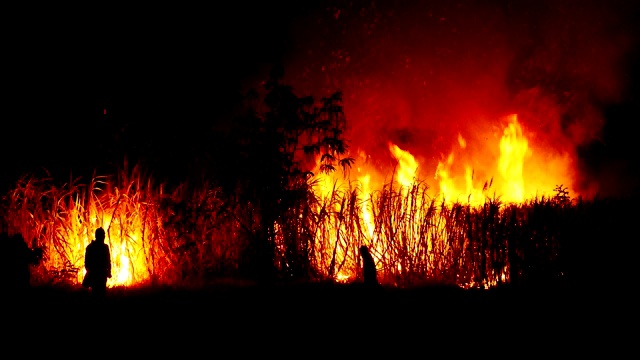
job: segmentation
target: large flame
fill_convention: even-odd
[[[599,179],[620,174],[603,175],[600,168],[592,168],[592,159],[577,157],[576,152],[604,139],[605,108],[622,100],[628,83],[628,55],[637,44],[637,30],[628,26],[628,7],[622,3],[584,3],[568,1],[545,2],[544,7],[532,2],[514,6],[463,0],[452,6],[446,2],[409,1],[385,3],[344,2],[327,7],[296,25],[296,44],[304,51],[293,52],[287,57],[286,78],[300,94],[322,94],[340,90],[345,94],[345,113],[352,130],[353,145],[376,159],[383,159],[390,140],[419,159],[422,178],[434,181],[431,188],[452,200],[479,202],[487,196],[501,194],[503,201],[518,201],[561,185],[568,187],[572,194],[590,197],[601,191],[616,192],[601,185]],[[522,162],[522,185],[518,185],[518,171],[513,161]],[[389,175],[389,168],[371,170]],[[522,161],[509,159],[523,155]],[[521,141],[527,139],[526,151]],[[508,139],[502,140],[506,128]]]
[[[321,204],[332,204],[332,210],[339,214],[345,211],[343,202],[329,202],[336,192],[342,193],[339,198],[349,197],[349,191],[357,189],[359,215],[365,229],[362,234],[361,243],[369,246],[377,263],[395,263],[393,270],[401,273],[406,265],[406,254],[389,254],[388,244],[380,241],[374,219],[383,215],[374,213],[377,190],[395,186],[397,196],[404,198],[391,216],[407,216],[401,219],[389,220],[408,223],[403,236],[407,239],[401,246],[408,252],[425,252],[430,264],[426,271],[435,271],[446,264],[438,264],[437,255],[449,252],[448,232],[453,230],[448,226],[446,214],[430,216],[438,221],[430,224],[426,231],[422,220],[428,216],[421,212],[430,207],[424,202],[437,200],[446,206],[438,207],[435,212],[447,212],[447,206],[459,203],[471,206],[480,206],[489,201],[499,199],[501,203],[520,204],[537,198],[553,196],[559,184],[571,184],[571,157],[532,143],[535,134],[528,133],[519,121],[517,114],[510,114],[496,121],[498,131],[492,136],[486,136],[482,145],[471,144],[459,133],[454,146],[434,169],[425,169],[413,153],[389,141],[388,150],[394,165],[385,173],[369,164],[376,162],[361,150],[355,179],[344,180],[339,174],[321,174],[317,176],[320,186],[315,188],[316,194],[325,201]],[[352,279],[357,275],[359,264],[356,251],[345,246],[338,239],[334,245],[337,254],[349,260],[335,275],[338,280]],[[340,239],[343,232],[352,230],[345,222],[335,221],[328,231],[333,234],[329,238]],[[424,196],[416,196],[417,185],[426,183],[429,192]],[[328,268],[332,266],[328,258],[316,259]],[[498,275],[504,282],[508,270],[506,266]],[[421,178],[419,174],[435,174],[434,177]],[[333,244],[321,244],[321,248],[330,248]],[[384,234],[386,242],[394,234]]]
[[[485,149],[477,153],[467,153],[467,142],[462,135],[458,135],[458,147],[450,152],[445,159],[439,162],[435,172],[435,179],[439,187],[439,194],[450,202],[465,201],[477,205],[483,203],[487,197],[499,197],[503,202],[518,203],[540,196],[549,196],[558,184],[570,184],[572,180],[566,173],[571,164],[568,157],[563,156],[554,160],[552,169],[544,160],[545,156],[555,156],[544,152],[534,154],[529,146],[529,141],[515,113],[505,117],[506,122],[500,137],[493,137],[493,141],[485,141]],[[547,174],[547,178],[537,178],[526,174]],[[481,178],[476,174],[485,174]]]
[[[462,202],[477,205],[484,203],[489,198],[498,198],[505,203],[522,203],[529,200],[545,196],[553,196],[559,184],[571,189],[574,180],[572,173],[573,161],[569,151],[561,152],[532,144],[530,138],[532,134],[528,134],[519,121],[517,114],[510,114],[496,122],[502,129],[479,146],[471,150],[467,141],[462,134],[458,134],[456,146],[448,152],[433,170],[425,169],[411,152],[389,141],[388,146],[389,154],[395,161],[386,173],[365,163],[357,166],[357,180],[367,196],[371,196],[371,189],[379,189],[392,178],[396,184],[402,187],[408,187],[419,181],[426,181],[431,189],[431,196],[440,197],[448,203]],[[319,194],[340,185],[339,177],[321,175],[322,183]],[[420,178],[421,174],[436,174],[433,176]],[[372,156],[361,154],[360,159],[367,159]],[[574,197],[582,195],[572,189]]]
[[[493,203],[521,204],[538,197],[554,195],[558,189],[569,192],[572,198],[592,195],[599,185],[579,170],[576,149],[598,139],[605,123],[599,107],[620,101],[628,74],[621,62],[638,37],[619,21],[627,16],[626,10],[594,3],[553,1],[541,7],[536,2],[506,6],[500,3],[467,1],[433,3],[408,1],[404,2],[346,2],[325,6],[318,16],[310,14],[298,23],[291,41],[298,50],[284,57],[288,82],[301,94],[323,95],[339,90],[344,93],[346,118],[352,131],[346,135],[357,155],[356,170],[345,180],[341,174],[315,174],[316,215],[325,217],[313,230],[313,264],[337,279],[345,281],[357,277],[360,268],[358,246],[368,245],[380,271],[390,277],[412,273],[423,275],[445,274],[456,266],[470,239],[450,215],[456,205],[479,208],[489,200]],[[202,238],[177,240],[193,229],[165,230],[154,209],[156,193],[149,200],[116,191],[87,209],[81,203],[50,215],[47,208],[39,209],[52,218],[22,217],[23,233],[46,237],[48,265],[83,269],[83,254],[97,226],[106,228],[114,272],[108,286],[131,285],[146,282],[161,270],[189,271],[191,249],[201,246],[194,254],[208,254],[217,241],[231,241],[227,235],[238,233],[234,223],[226,228],[208,227]],[[486,277],[505,280],[509,269],[501,263]],[[82,269],[73,275],[79,283],[85,274]],[[276,223],[276,232],[285,231]]]

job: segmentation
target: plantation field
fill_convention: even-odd
[[[637,214],[635,199],[570,199],[563,191],[554,197],[534,199],[520,204],[511,204],[488,198],[483,205],[441,202],[426,195],[427,187],[421,183],[398,190],[387,189],[365,202],[357,189],[332,192],[331,201],[301,197],[299,205],[287,207],[276,219],[269,210],[262,216],[256,215],[260,210],[224,195],[217,187],[185,194],[179,191],[168,198],[162,187],[156,188],[140,175],[133,175],[134,180],[115,184],[95,180],[89,187],[75,186],[67,189],[34,179],[26,180],[11,194],[2,210],[3,219],[9,232],[21,234],[32,247],[42,249],[45,259],[32,271],[32,284],[77,283],[81,281],[84,251],[97,227],[104,227],[111,250],[115,285],[169,284],[197,283],[220,277],[249,278],[257,280],[261,277],[348,281],[359,279],[361,266],[358,250],[364,244],[373,252],[380,282],[410,286],[427,281],[474,288],[556,282],[589,283],[614,280],[628,273],[632,230]]]

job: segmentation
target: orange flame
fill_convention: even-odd
[[[316,170],[314,179],[315,211],[313,224],[310,228],[313,237],[312,264],[340,282],[357,278],[361,269],[359,251],[361,245],[367,245],[382,275],[401,279],[406,274],[417,273],[421,276],[447,273],[448,269],[460,268],[455,255],[464,252],[468,238],[458,227],[447,206],[466,198],[465,206],[481,205],[493,193],[504,201],[518,203],[555,189],[556,184],[571,184],[572,155],[568,152],[559,152],[537,145],[535,135],[519,123],[517,115],[508,115],[501,126],[473,138],[458,134],[454,147],[437,165],[435,172],[436,183],[423,187],[415,185],[423,182],[418,171],[425,173],[421,158],[389,141],[386,149],[395,162],[386,173],[372,165],[371,156],[359,149],[354,182],[339,172],[324,174]],[[110,187],[102,193],[91,190],[87,196],[55,203],[64,205],[46,235],[61,237],[63,241],[49,241],[47,252],[50,256],[49,265],[59,269],[68,262],[77,272],[77,283],[81,282],[85,274],[83,267],[84,251],[98,225],[107,231],[106,241],[111,249],[113,275],[107,286],[136,285],[164,276],[171,280],[176,276],[171,270],[189,271],[190,261],[188,255],[193,243],[171,241],[178,236],[163,228],[165,212],[159,212],[158,199],[163,198],[162,188],[156,193],[130,186]],[[500,277],[504,282],[509,270],[492,268],[493,279],[479,280],[488,282]],[[29,224],[33,216],[24,213],[22,224]],[[220,239],[226,238],[228,228],[220,228]],[[463,274],[468,285],[468,274]],[[395,183],[386,184],[390,178]]]
[[[507,201],[522,202],[524,198],[523,164],[528,151],[528,141],[522,134],[522,130],[517,120],[516,114],[509,116],[509,122],[500,141],[500,152],[501,154],[498,165],[499,172],[504,180],[503,194]]]
[[[556,153],[543,147],[532,146],[531,140],[536,135],[527,132],[519,122],[516,113],[503,118],[504,125],[492,135],[482,136],[485,142],[480,147],[466,139],[462,134],[458,134],[456,146],[438,164],[435,170],[436,186],[430,186],[429,199],[442,199],[443,203],[451,204],[464,199],[463,203],[475,206],[482,205],[488,198],[499,197],[503,203],[520,203],[539,196],[548,196],[560,184],[571,184],[571,156],[567,153]],[[391,142],[387,142],[390,155],[397,161],[394,169],[385,175],[365,162],[359,163],[357,181],[359,185],[359,215],[365,229],[361,242],[370,246],[374,259],[394,264],[393,271],[401,272],[405,264],[401,254],[390,254],[385,244],[379,242],[373,209],[375,199],[373,190],[382,189],[390,175],[399,186],[400,193],[407,198],[398,213],[409,213],[409,208],[418,209],[411,214],[416,220],[402,219],[412,225],[406,229],[404,246],[405,251],[427,252],[431,270],[437,268],[435,253],[443,254],[449,251],[446,215],[436,216],[439,220],[426,229],[419,226],[423,204],[426,197],[410,197],[407,192],[420,180],[418,171],[422,166],[414,155]],[[336,240],[336,244],[319,244],[322,249],[336,247],[335,252],[349,259],[335,276],[339,280],[353,279],[358,271],[357,252],[349,249]],[[321,185],[316,190],[316,194],[327,200],[330,193],[341,188],[339,175],[324,175],[318,177]],[[329,238],[339,239],[342,232],[349,231],[345,224],[335,221],[335,227],[326,230],[332,234]],[[333,209],[337,212],[343,211],[336,202]],[[369,156],[360,151],[360,158],[368,160]],[[500,277],[504,280],[508,269],[504,269]],[[325,266],[329,266],[329,259],[324,259]],[[418,249],[426,244],[428,249]],[[446,211],[443,207],[436,211]],[[419,243],[415,239],[423,239]]]
[[[141,224],[120,224],[119,219],[104,218],[103,228],[108,229],[106,235],[105,241],[110,247],[112,266],[112,278],[108,279],[107,287],[120,286],[128,286],[147,281],[150,276],[150,270],[148,260],[146,256],[150,250],[144,247],[141,233],[144,228]],[[78,282],[81,282],[86,274],[84,267],[84,251],[92,239],[88,238],[80,239],[76,242],[74,258],[79,260],[75,263],[82,268],[78,275]]]
[[[505,117],[507,123],[502,132],[502,136],[493,141],[488,135],[485,151],[477,153],[467,153],[467,142],[462,135],[458,135],[458,147],[449,153],[445,160],[439,162],[435,174],[441,196],[449,202],[455,202],[465,198],[471,205],[479,205],[487,199],[495,196],[508,203],[520,203],[539,196],[549,196],[558,184],[571,184],[573,179],[569,172],[571,171],[571,158],[568,153],[557,154],[543,148],[532,149],[529,139],[518,119],[517,115],[513,114]],[[483,174],[485,178],[478,178],[477,174]]]
[[[417,181],[417,174],[418,164],[415,159],[413,155],[408,152],[401,149],[396,145],[390,142],[388,144],[389,149],[393,156],[398,162],[398,167],[396,173],[396,177],[399,184],[403,186],[409,186]]]

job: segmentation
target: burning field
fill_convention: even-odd
[[[52,179],[25,176],[7,196],[3,215],[9,229],[32,241],[30,246],[44,248],[45,260],[33,269],[32,284],[76,286],[83,280],[84,252],[98,226],[107,231],[106,243],[110,246],[114,275],[109,281],[110,287],[163,286],[199,286],[225,279],[256,280],[268,275],[279,281],[334,281],[340,283],[359,282],[362,275],[358,248],[364,244],[371,249],[382,285],[402,287],[431,284],[455,285],[464,288],[488,288],[510,284],[561,284],[580,280],[593,257],[593,247],[622,232],[630,221],[626,201],[575,197],[561,184],[555,185],[548,195],[527,196],[522,154],[527,145],[514,115],[509,121],[499,142],[503,153],[495,168],[505,170],[502,181],[489,182],[463,199],[431,194],[428,183],[415,177],[416,161],[411,154],[390,143],[389,150],[399,161],[388,183],[376,184],[370,175],[358,173],[358,180],[345,180],[344,174],[319,172],[293,194],[288,190],[279,194],[291,197],[277,199],[278,206],[264,209],[250,202],[261,197],[244,200],[241,193],[228,195],[218,186],[191,188],[185,183],[172,190],[156,183],[137,166],[114,177],[96,177],[89,183],[74,182],[58,185]],[[496,182],[504,192],[490,192]]]
[[[171,183],[162,182],[145,160],[109,159],[120,164],[111,171],[65,180],[41,173],[24,173],[2,200],[3,231],[22,234],[32,248],[43,248],[44,259],[32,268],[32,285],[77,288],[84,277],[84,253],[97,227],[105,228],[114,274],[107,285],[113,290],[146,287],[204,287],[222,282],[359,284],[363,278],[359,247],[367,245],[375,261],[379,282],[390,289],[434,285],[468,289],[493,289],[505,286],[587,284],[624,273],[627,230],[634,219],[633,202],[638,190],[624,171],[633,164],[620,159],[598,162],[585,156],[609,140],[607,110],[627,100],[629,56],[637,41],[624,17],[624,4],[618,8],[597,2],[404,2],[400,4],[334,1],[291,21],[291,51],[281,57],[282,68],[273,65],[270,74],[250,84],[240,115],[231,122],[206,129],[223,130],[224,145],[208,154],[200,153],[179,161],[199,163],[201,176],[186,175]]]

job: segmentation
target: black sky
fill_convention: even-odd
[[[11,184],[18,176],[45,168],[58,176],[66,176],[72,171],[85,177],[104,160],[103,149],[96,149],[96,143],[117,141],[128,149],[117,149],[116,153],[127,153],[132,157],[148,153],[147,147],[154,146],[154,157],[174,156],[184,147],[193,142],[201,131],[220,122],[249,83],[254,83],[269,65],[287,54],[290,35],[288,27],[294,13],[305,11],[284,3],[240,1],[220,6],[140,6],[89,8],[11,8],[12,22],[5,36],[3,87],[3,185]]]
[[[44,167],[62,175],[73,172],[85,175],[105,161],[118,161],[105,155],[104,145],[116,141],[122,146],[114,153],[146,154],[152,146],[154,158],[167,158],[165,171],[171,171],[170,164],[185,163],[179,159],[195,141],[203,141],[203,134],[228,120],[227,115],[244,89],[259,84],[271,64],[281,61],[299,70],[301,60],[323,55],[307,53],[309,47],[329,52],[333,44],[357,46],[357,37],[348,35],[362,30],[357,25],[342,28],[345,36],[327,33],[330,26],[312,22],[320,14],[338,14],[337,10],[350,9],[353,17],[364,16],[352,10],[359,7],[370,9],[373,2],[333,1],[281,2],[236,1],[229,4],[191,7],[186,5],[175,6],[68,8],[5,9],[11,20],[4,35],[2,151],[3,190],[22,174]],[[638,137],[632,129],[639,116],[640,91],[638,87],[640,77],[638,47],[635,45],[620,56],[624,59],[624,86],[622,100],[605,108],[607,121],[602,134],[603,141],[581,147],[580,152],[590,160],[591,172],[612,171],[608,165],[614,160],[627,182],[636,181],[638,162],[635,149]],[[613,3],[625,32],[637,30],[638,6],[633,2],[618,1]],[[498,3],[504,9],[521,6],[531,12],[533,2],[485,1],[466,3]],[[391,2],[378,2],[378,9],[392,9]],[[448,2],[434,1],[436,10]]]

